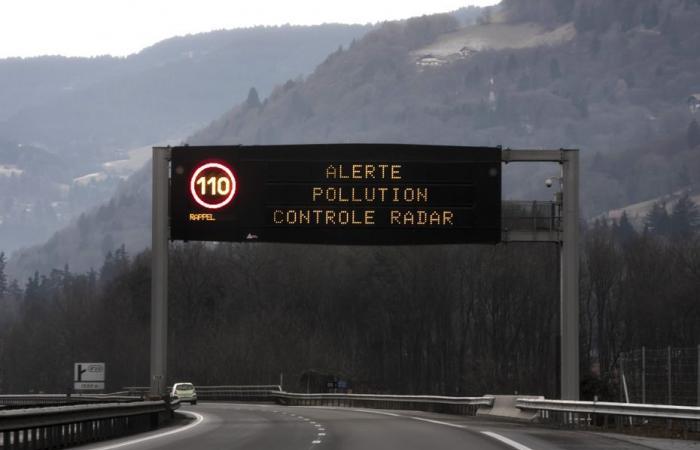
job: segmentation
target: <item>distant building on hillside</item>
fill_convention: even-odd
[[[698,94],[692,94],[688,99],[688,106],[691,113],[694,114],[700,112],[700,93],[696,93]]]
[[[430,54],[419,57],[416,62],[420,66],[438,66],[443,65],[446,61],[438,57],[431,55],[433,54]]]

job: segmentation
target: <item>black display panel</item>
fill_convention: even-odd
[[[321,145],[247,146],[189,146],[172,148],[170,191],[170,240],[253,242],[273,242],[374,245],[464,243],[498,243],[501,238],[501,153],[500,148],[386,144],[325,144]]]

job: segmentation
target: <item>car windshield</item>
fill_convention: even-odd
[[[179,391],[184,391],[193,390],[194,388],[195,387],[191,384],[178,384],[180,385],[176,385],[176,390]]]

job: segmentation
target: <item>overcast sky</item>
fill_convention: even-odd
[[[57,54],[72,56],[89,56],[109,54],[122,56],[136,52],[160,40],[177,35],[258,25],[301,24],[305,25],[329,22],[352,23],[365,23],[406,18],[426,14],[449,11],[472,4],[482,6],[496,4],[496,0],[405,0],[401,1],[365,0],[167,0],[0,0],[0,57]]]

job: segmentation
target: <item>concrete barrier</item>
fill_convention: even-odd
[[[510,395],[487,395],[484,397],[493,397],[494,401],[492,407],[482,407],[477,410],[476,415],[481,416],[498,417],[528,421],[534,421],[538,416],[538,411],[523,411],[516,406],[517,399],[544,399],[544,396]]]

